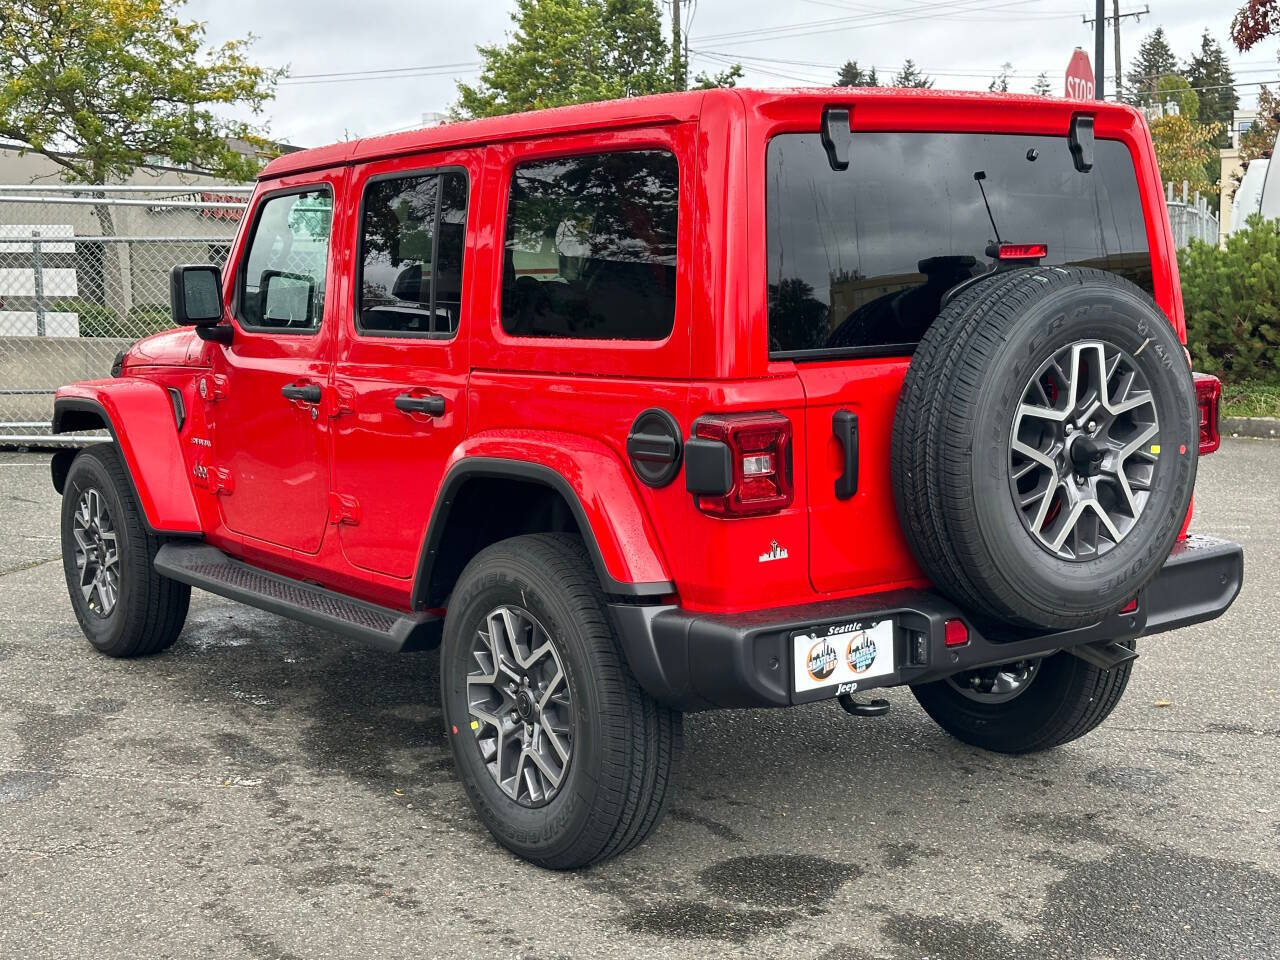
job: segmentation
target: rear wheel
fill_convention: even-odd
[[[1129,682],[1132,660],[1106,671],[1064,652],[1046,658],[1025,660],[966,672],[938,681],[913,687],[912,691],[929,716],[951,735],[974,746],[1001,753],[1020,754],[1048,749],[1081,737],[1101,724],[1117,705]]]
[[[81,452],[71,464],[64,487],[61,526],[64,571],[73,609],[86,637],[98,651],[113,657],[124,658],[154,654],[170,647],[182,629],[189,606],[190,586],[159,575],[152,564],[163,539],[149,532],[118,452],[104,443]]]
[[[441,659],[442,704],[458,773],[479,816],[498,841],[520,856],[543,866],[560,869],[580,867],[624,852],[643,840],[657,825],[665,809],[681,738],[681,716],[648,698],[631,674],[615,637],[598,581],[580,538],[560,533],[515,537],[486,548],[471,561],[459,579],[449,603]]]

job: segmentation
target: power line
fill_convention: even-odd
[[[937,17],[939,9],[958,8],[952,12],[984,12],[1042,2],[1044,0],[1015,0],[975,7],[975,3],[981,4],[984,0],[941,0],[933,3],[919,4],[898,16],[878,13],[803,22],[766,28],[755,28],[703,37],[703,41],[733,40],[739,43],[754,43],[777,39],[793,38],[887,25]]]

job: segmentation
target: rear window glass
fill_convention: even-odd
[[[908,353],[937,316],[943,294],[955,284],[991,268],[985,247],[995,238],[992,219],[1003,242],[1048,244],[1046,263],[1093,266],[1122,275],[1151,293],[1151,267],[1143,214],[1131,156],[1123,143],[1098,140],[1091,173],[1075,171],[1065,137],[938,133],[854,132],[849,169],[831,170],[819,134],[783,134],[770,141],[767,158],[767,230],[770,351],[774,355],[802,357],[844,352]],[[992,213],[989,219],[975,174],[980,172]]]
[[[649,150],[598,154],[541,160],[516,166],[511,182],[506,230],[501,324],[508,335],[635,340],[658,340],[670,335],[674,325],[678,196],[678,171],[676,157],[667,151]]]
[[[360,291],[356,322],[360,333],[448,338],[456,332],[459,321],[466,218],[467,180],[460,171],[376,180],[366,190],[362,217]]]

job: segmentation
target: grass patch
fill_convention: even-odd
[[[1227,417],[1267,417],[1280,418],[1280,382],[1247,382],[1235,384],[1224,384],[1222,391],[1222,404],[1221,415]]]

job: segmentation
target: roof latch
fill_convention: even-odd
[[[828,157],[829,164],[833,170],[842,171],[849,167],[852,140],[851,121],[851,110],[847,107],[830,106],[824,109],[822,123],[822,141]]]
[[[1094,116],[1078,113],[1072,116],[1069,135],[1069,146],[1075,169],[1080,172],[1090,172],[1093,166],[1094,148]]]

